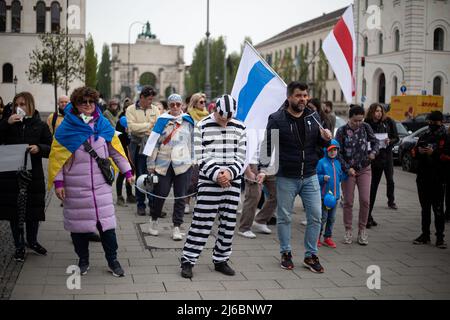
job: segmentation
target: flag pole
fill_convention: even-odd
[[[283,84],[287,86],[287,85],[285,82],[278,74],[265,60],[259,53],[252,45],[252,44],[247,41],[245,41],[245,44],[249,46],[254,52],[261,60],[266,67],[275,75],[276,75]]]

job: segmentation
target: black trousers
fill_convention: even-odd
[[[117,253],[118,247],[116,234],[114,229],[103,231],[99,222],[97,226],[101,240],[102,245],[105,253],[105,257],[109,264],[110,264],[117,259]],[[89,261],[89,237],[92,233],[71,233],[72,240],[74,245],[75,252],[76,252],[80,260]]]
[[[450,220],[450,175],[447,171],[447,176],[445,188],[445,216],[447,220]],[[450,168],[448,169],[449,171],[450,169]]]
[[[165,176],[158,174],[158,183],[155,187],[154,194],[164,197],[167,197],[173,184],[175,198],[176,197],[182,197],[187,195],[187,191],[189,187],[191,176],[191,168],[183,174],[176,175],[171,164],[170,165]],[[172,221],[175,226],[180,226],[183,222],[185,203],[185,198],[177,199],[174,202]],[[151,210],[152,221],[157,220],[161,215],[162,209],[166,199],[156,198],[155,196]]]
[[[35,220],[26,220],[25,225],[26,240],[29,245],[33,245],[33,244],[37,243],[37,237],[39,225],[39,221]],[[20,249],[25,247],[25,243],[21,243],[20,236],[18,219],[11,219],[10,224],[13,237],[15,245],[16,248]]]
[[[125,179],[125,175],[121,173],[119,173],[117,177],[116,185],[116,189],[117,195],[118,197],[122,196],[122,193],[123,183]],[[127,198],[128,197],[132,195],[132,186],[127,182],[125,182]]]
[[[422,233],[426,236],[430,236],[431,214],[431,209],[433,209],[436,234],[437,237],[444,237],[445,222],[445,218],[443,209],[444,195],[444,185],[442,182],[438,182],[434,180],[426,179],[421,179],[418,177],[416,181],[418,190],[419,200],[421,205],[422,211],[421,210],[422,218]]]
[[[395,203],[395,198],[394,194],[395,186],[393,177],[394,173],[394,169],[393,162],[392,153],[388,153],[383,161],[379,161],[373,162],[371,166],[372,174],[371,184],[370,199],[369,216],[369,220],[372,220],[372,213],[377,194],[379,184],[381,180],[384,171],[386,180],[387,190],[386,194],[388,199],[388,204],[390,205]]]

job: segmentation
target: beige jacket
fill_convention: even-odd
[[[150,135],[154,125],[156,121],[159,116],[159,112],[158,107],[152,104],[151,108],[144,110],[133,104],[128,107],[126,111],[126,115],[128,127],[128,131],[132,137],[142,138]]]

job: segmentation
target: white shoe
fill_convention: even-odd
[[[307,220],[303,220],[302,222],[301,220],[301,224],[304,226],[308,225],[307,224]]]
[[[183,239],[183,235],[180,231],[180,228],[178,227],[174,227],[173,231],[172,238],[174,241],[179,241]]]
[[[266,224],[260,224],[254,221],[252,227],[255,232],[257,232],[265,234],[270,234],[272,233],[271,229],[268,228]]]
[[[252,239],[256,238],[256,236],[253,232],[249,230],[249,231],[242,232],[238,232],[238,234],[246,238]]]
[[[156,221],[152,221],[149,228],[148,233],[153,236],[157,236],[159,235],[158,226],[158,222]]]
[[[192,211],[190,211],[190,206],[191,205],[187,204],[186,203],[184,213],[187,214],[188,214]]]
[[[358,234],[358,243],[361,245],[368,245],[368,235],[366,230],[364,229],[362,230],[360,230]]]
[[[344,239],[343,243],[346,244],[351,244],[353,242],[352,237],[352,232],[349,230],[345,232]]]

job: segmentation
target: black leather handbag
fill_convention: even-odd
[[[83,145],[85,149],[91,156],[91,157],[95,159],[102,174],[107,184],[112,185],[115,179],[115,172],[110,160],[109,159],[101,158],[98,155],[93,149],[89,142],[85,141]]]

